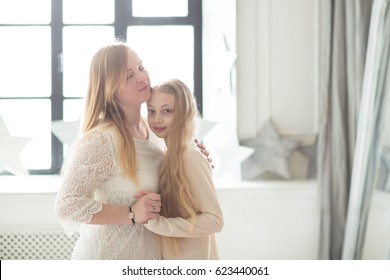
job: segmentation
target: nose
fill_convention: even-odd
[[[155,123],[161,123],[162,122],[162,118],[161,118],[160,114],[156,114],[155,117]]]
[[[147,74],[143,72],[139,72],[138,83],[139,84],[145,83],[145,85],[148,81],[148,76]]]

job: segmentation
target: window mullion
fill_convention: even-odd
[[[203,114],[203,89],[202,66],[202,1],[194,0],[188,0],[188,4],[189,16],[193,24],[194,30],[194,92],[198,105],[198,109],[202,117]]]
[[[129,20],[132,10],[132,1],[130,0],[126,1],[120,0],[115,0],[115,20],[114,24],[115,30],[115,36],[118,37],[123,37],[126,42],[127,39],[127,27],[129,24]]]
[[[63,102],[64,98],[63,93],[63,79],[62,66],[63,32],[63,10],[62,0],[51,0],[52,14],[51,28],[52,54],[52,84],[51,107],[52,121],[63,119]],[[63,158],[63,145],[52,133],[52,166],[51,170],[53,174],[59,171],[61,167]]]

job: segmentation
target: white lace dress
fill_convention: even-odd
[[[102,204],[121,205],[129,206],[135,203],[134,194],[141,190],[157,191],[158,185],[158,171],[163,155],[164,142],[149,131],[149,140],[142,140],[134,139],[139,170],[138,174],[140,189],[136,188],[130,180],[121,176],[121,171],[117,158],[117,147],[114,139],[115,135],[114,130],[96,131],[81,138],[74,146],[65,166],[63,182],[56,199],[56,213],[67,233],[74,232],[75,224],[80,235],[73,251],[72,259],[152,259],[159,259],[161,255],[159,238],[156,234],[151,232],[142,225],[96,225],[88,224],[91,220],[93,214],[101,211]]]

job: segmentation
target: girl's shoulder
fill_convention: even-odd
[[[189,143],[188,147],[183,156],[184,166],[187,172],[195,173],[200,174],[210,174],[211,170],[211,166],[207,159],[207,158],[200,150],[197,146],[196,143],[192,142],[194,143]]]
[[[198,160],[202,161],[206,160],[207,162],[206,156],[202,153],[197,145],[194,141],[190,141],[192,142],[188,143],[187,148],[184,154],[184,158],[188,160]]]

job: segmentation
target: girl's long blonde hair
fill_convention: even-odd
[[[159,184],[160,188],[162,206],[160,214],[165,217],[175,217],[190,218],[192,223],[196,221],[196,216],[199,212],[195,205],[195,202],[191,193],[188,179],[185,172],[184,163],[184,154],[195,133],[198,113],[195,99],[192,93],[184,83],[176,79],[173,79],[158,85],[152,90],[175,95],[174,112],[174,119],[171,125],[171,129],[167,139],[167,151],[160,170],[160,180]],[[169,237],[163,237],[171,254],[175,257],[178,253],[178,246],[179,238]]]
[[[113,44],[103,47],[96,53],[92,59],[90,67],[89,80],[87,95],[85,101],[85,108],[82,126],[82,133],[87,133],[98,128],[103,129],[114,128],[117,135],[116,139],[118,150],[117,152],[123,175],[130,178],[136,186],[138,182],[136,174],[138,168],[136,159],[134,142],[130,134],[125,128],[125,119],[123,111],[117,103],[114,95],[125,87],[126,81],[126,73],[129,51],[133,51],[128,46],[121,42],[117,42]]]

